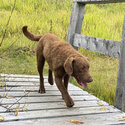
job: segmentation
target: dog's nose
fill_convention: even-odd
[[[92,82],[93,80],[91,76],[89,79],[89,82]]]

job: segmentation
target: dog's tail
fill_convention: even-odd
[[[23,26],[22,29],[23,32],[25,36],[29,39],[33,41],[39,41],[42,36],[37,36],[33,34],[27,30],[27,26]]]

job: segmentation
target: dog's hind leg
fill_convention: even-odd
[[[50,84],[51,85],[55,84],[53,82],[53,77],[52,72],[49,68],[48,75],[48,81]]]
[[[44,82],[43,73],[43,69],[45,61],[45,59],[42,54],[43,53],[38,54],[40,53],[37,53],[37,67],[40,77],[40,82],[39,93],[45,93]]]

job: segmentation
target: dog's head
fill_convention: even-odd
[[[65,71],[67,74],[72,76],[75,77],[75,78],[79,84],[85,88],[87,88],[87,83],[92,82],[93,80],[91,76],[90,77],[89,68],[89,62],[87,58],[88,57],[81,56],[79,57],[71,57],[67,58],[67,59],[64,64],[64,67]]]

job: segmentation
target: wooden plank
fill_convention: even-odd
[[[102,113],[98,112],[100,113],[96,113],[88,114],[90,113],[84,114],[86,113],[81,114],[65,115],[54,116],[50,116],[46,117],[48,116],[42,117],[42,116],[30,118],[23,118],[25,119],[21,118],[20,119],[17,117],[14,118],[16,119],[8,119],[8,121],[3,123],[5,124],[3,125],[5,125],[12,122],[13,123],[15,123],[16,121],[17,125],[19,121],[25,121],[26,124],[28,119],[28,121],[31,120],[33,125],[35,123],[39,125],[38,123],[41,123],[36,121],[40,120],[42,123],[42,125],[51,125],[49,124],[53,125],[55,123],[56,123],[55,125],[62,125],[64,123],[67,125],[71,124],[70,121],[72,119],[78,119],[78,117],[82,116],[81,117],[81,120],[80,119],[78,120],[82,121],[86,122],[83,124],[88,125],[109,125],[109,123],[124,123],[123,121],[119,122],[121,121],[118,121],[118,119],[113,118],[112,115],[116,117],[120,116],[119,115],[119,113],[107,113],[107,115],[106,117],[106,113]],[[60,119],[60,123],[58,123],[58,119]],[[41,121],[46,120],[46,123],[45,121],[43,122]],[[93,121],[94,124],[91,124],[92,122]],[[102,122],[102,124],[98,124],[100,123]],[[23,115],[25,114],[20,114]],[[43,113],[45,113],[44,111]],[[107,119],[109,120],[106,120]]]
[[[19,112],[22,112],[26,110],[27,109],[28,111],[32,111],[47,110],[51,110],[56,109],[54,110],[63,109],[67,109],[66,104],[65,106],[65,102],[54,102],[50,104],[49,105],[49,101],[48,103],[37,102],[37,103],[21,104],[14,104],[11,109],[12,109],[13,112],[15,108],[16,110],[18,105],[19,109]],[[99,107],[102,108],[102,105],[101,107],[98,105],[98,101],[76,101],[74,107],[72,108],[94,108]],[[0,108],[0,113],[5,113],[7,109],[4,107],[9,107],[13,104],[9,104],[7,105],[1,105]],[[105,102],[104,102],[100,100],[99,99],[99,103],[103,104],[103,107],[107,106],[107,108],[110,108],[110,105]],[[22,107],[24,108],[21,108]]]
[[[124,17],[123,31],[122,36],[122,43],[121,54],[119,66],[119,70],[117,82],[116,95],[115,102],[115,106],[123,111],[125,111],[125,15]]]
[[[33,87],[29,86],[28,88],[28,86],[24,87],[25,86],[21,87],[22,86],[18,87],[7,87],[6,92],[11,91],[16,92],[20,92],[24,91],[29,92],[33,92],[34,90],[34,92],[38,91],[39,87]],[[48,92],[51,91],[60,91],[56,88],[58,87],[47,87],[49,86],[45,87],[47,93],[48,90]],[[79,91],[79,90],[71,88],[67,89],[70,91]],[[3,92],[5,91],[5,87],[3,87],[1,88],[0,86],[0,91]],[[84,92],[85,92],[85,91],[84,90]]]
[[[106,114],[97,114],[91,115],[87,114],[82,116],[75,116],[61,117],[46,119],[41,119],[43,118],[39,119],[41,118],[26,120],[22,120],[7,122],[0,123],[0,125],[8,125],[9,122],[9,125],[34,125],[34,124],[37,125],[62,125],[62,124],[65,125],[72,125],[74,124],[69,121],[72,120],[77,120],[85,122],[82,124],[85,125],[124,125],[124,121],[120,121],[119,118],[120,120],[119,115],[121,118],[123,115],[121,116],[120,113],[110,113]]]
[[[18,102],[21,104],[21,103],[25,103],[26,104],[39,102],[46,103],[53,102],[51,103],[56,102],[64,102],[64,100],[62,100],[62,96],[61,95],[59,96],[52,96],[54,97],[50,96],[42,96],[42,95],[38,97],[25,97],[21,98],[21,97],[11,98],[10,99],[6,98],[1,98],[0,101],[2,105],[5,104],[3,105],[13,104],[11,103],[16,103],[18,99],[19,100],[20,98],[22,99]],[[75,103],[75,101],[99,101],[99,99],[93,96],[89,96],[85,95],[87,96],[71,96]]]
[[[125,0],[74,0],[72,1],[84,4],[103,4],[114,3],[118,3],[125,2]]]
[[[20,83],[16,82],[18,83],[14,82],[16,83],[11,86],[11,82],[9,85],[6,89],[7,90],[11,89],[12,90],[31,90],[32,92],[32,90],[36,91],[39,87],[38,85],[40,84],[38,83],[35,84],[34,82],[34,86],[30,85],[30,83],[29,83],[25,85],[21,86],[22,83]],[[48,84],[50,83],[45,83],[45,88],[48,90],[57,90],[56,84],[52,85]],[[81,89],[69,83],[68,88],[68,90],[74,90],[81,91]],[[0,87],[0,91],[3,90],[5,90],[5,87]]]
[[[8,93],[15,92],[15,93],[18,92],[24,92],[24,89],[18,89],[20,90],[16,89],[13,89],[13,91],[10,87],[9,89],[6,89],[6,92],[10,92]],[[38,92],[38,89],[36,88],[33,90],[32,91],[29,87],[29,89],[25,90],[25,92]],[[55,88],[53,89],[48,88],[47,90],[46,88],[46,92],[50,92],[48,91],[52,92],[51,91],[57,92],[55,91],[59,91],[59,90]],[[74,91],[72,92],[79,91],[81,90],[77,90],[69,89],[69,91]],[[0,92],[5,92],[5,88],[4,89],[0,89]],[[86,91],[82,91],[85,92],[86,94]]]
[[[44,94],[41,94],[37,92],[30,92],[28,95],[28,97],[32,97],[35,96],[33,97],[37,96],[35,97],[40,96],[60,96],[61,95],[60,91],[48,91]],[[23,92],[10,92],[12,91],[7,92],[3,91],[5,92],[0,92],[0,94],[1,98],[5,97],[5,95],[9,96],[10,97],[19,97],[24,96],[26,92],[22,91]],[[82,96],[89,95],[87,92],[86,94],[82,91],[74,91],[76,92],[72,91],[69,91],[69,94],[72,96]]]
[[[2,74],[1,72],[0,76],[3,77],[9,78],[7,77],[12,78],[10,77],[15,78],[38,78],[39,80],[39,76],[37,75],[29,75],[17,74]],[[44,78],[47,78],[47,76],[44,76]]]
[[[77,2],[73,2],[73,5],[71,14],[69,27],[67,37],[67,42],[69,42],[73,47],[73,41],[75,32],[76,33],[81,33],[82,27],[83,18],[84,18],[85,5],[78,4]],[[78,49],[76,47],[73,48]]]
[[[52,97],[54,97],[52,96],[59,97],[57,96],[61,97],[61,94],[60,93],[52,94],[47,94],[49,93],[45,94],[42,94],[42,95],[38,93],[34,92],[36,93],[30,93],[29,92],[28,97],[33,97],[34,98],[43,96],[41,97],[49,97],[47,96]],[[15,93],[9,93],[11,94],[5,93],[1,94],[0,92],[1,96],[2,94],[1,98],[18,98],[16,97],[21,98],[23,95],[23,97],[27,97],[27,95],[25,96],[26,93],[16,93],[16,95],[13,94]],[[83,96],[87,96],[89,95],[77,94],[69,94],[72,96],[81,96],[79,97]],[[5,96],[5,94],[6,94],[6,95]]]
[[[106,110],[105,111],[103,110],[99,110],[101,109],[101,105],[100,107],[96,107],[96,111],[94,106],[94,109],[93,107],[79,108],[71,108],[73,109],[69,108],[61,109],[55,110],[57,109],[49,110],[33,111],[24,112],[20,112],[18,116],[16,118],[13,114],[13,112],[9,113],[5,112],[7,113],[2,113],[2,116],[5,117],[5,120],[8,121],[25,120],[32,119],[48,119],[48,120],[52,118],[64,117],[65,118],[69,116],[71,117],[73,116],[77,116],[92,115],[105,114],[105,115],[109,113],[120,113],[120,111],[111,107],[106,107],[105,105]]]
[[[34,78],[30,79],[32,78],[19,78],[7,77],[3,78],[3,76],[0,80],[0,81],[4,81],[2,82],[7,81],[11,82],[12,80],[12,82],[16,81],[19,82],[17,81],[22,82],[27,82],[28,80],[28,82],[32,81],[35,82],[39,82],[39,79]],[[45,79],[46,81],[48,80],[46,79]]]
[[[16,84],[11,86],[10,84],[6,89],[7,91],[8,89],[15,90],[25,90],[23,89],[28,90],[36,90],[40,87],[38,86],[34,86],[36,85],[32,86],[25,85],[21,86],[20,84]],[[56,90],[57,90],[57,89],[56,85],[49,85],[49,83],[47,83],[46,85],[45,83],[45,88],[49,90],[51,89]],[[73,85],[69,83],[68,87],[70,91],[71,90],[81,90],[79,88],[72,86]],[[0,87],[0,90],[5,90],[5,87]],[[48,85],[47,86],[47,84],[48,84]]]
[[[74,41],[73,45],[77,47],[83,48],[89,50],[99,53],[104,54],[109,56],[113,56],[114,57],[119,58],[120,56],[121,42],[114,41],[102,39],[93,37],[90,37],[78,34],[75,34]]]
[[[41,84],[39,82],[35,82],[31,81],[27,82],[29,81],[24,81],[26,82],[22,81],[23,82],[20,81],[16,82],[18,81],[5,82],[1,82],[0,80],[0,83],[3,83],[1,84],[8,87],[12,87],[13,85],[13,87],[24,86],[39,86]],[[46,84],[46,86],[50,86],[50,84],[46,81],[44,81],[44,84]]]

